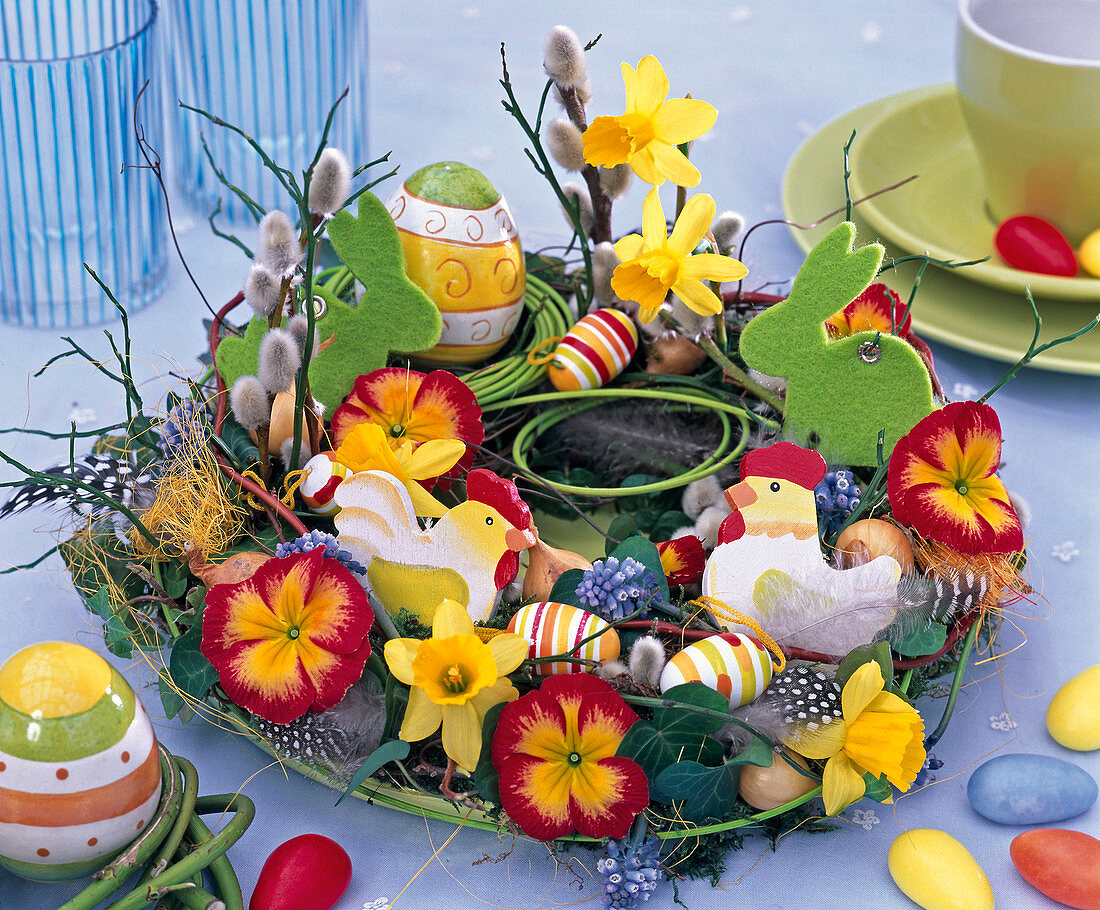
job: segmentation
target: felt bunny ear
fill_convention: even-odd
[[[748,323],[741,336],[739,353],[749,366],[768,375],[787,378],[783,431],[787,437],[820,450],[830,462],[862,466],[877,466],[879,457],[879,434],[883,432],[882,455],[886,457],[900,438],[934,409],[931,379],[916,349],[893,335],[870,331],[831,340],[824,322],[856,298],[875,278],[884,250],[874,243],[853,250],[855,226],[846,221],[830,231],[808,255],[787,299],[767,309]]]

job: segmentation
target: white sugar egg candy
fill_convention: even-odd
[[[40,881],[68,881],[97,871],[140,835],[157,810],[161,792],[161,762],[150,720],[130,686],[103,658],[83,646],[67,642],[42,642],[15,653],[0,668],[0,865],[25,878]]]
[[[351,473],[349,467],[336,460],[334,452],[323,452],[310,459],[304,467],[305,477],[299,488],[299,492],[305,505],[314,513],[327,516],[334,516],[341,509],[334,501],[335,490],[344,479]]]
[[[660,678],[660,688],[662,692],[684,683],[699,682],[729,698],[731,708],[747,704],[760,696],[771,680],[773,669],[769,653],[752,639],[739,633],[726,633],[726,635],[713,635],[694,643],[672,657],[665,666]]]
[[[594,614],[570,605],[546,601],[533,603],[522,608],[511,619],[507,631],[519,635],[530,643],[528,659],[566,654],[572,657],[602,662],[618,658],[621,646],[617,632],[602,619]],[[584,672],[592,667],[563,660],[537,664],[535,671],[539,676]],[[581,641],[599,633],[602,628],[602,634],[578,648]]]

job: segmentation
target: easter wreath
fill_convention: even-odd
[[[501,287],[517,327],[483,366],[448,363],[437,348],[425,373],[397,364],[440,341],[441,310],[408,276],[410,232],[394,227],[404,202],[384,206],[324,138],[306,172],[296,176],[241,133],[286,189],[298,218],[264,211],[231,185],[261,224],[256,261],[241,293],[213,315],[207,371],[152,419],[131,374],[128,320],[116,301],[125,337],[110,371],[83,349],[68,351],[107,371],[126,389],[127,421],[96,431],[93,452],[41,473],[0,454],[28,477],[0,514],[52,499],[71,504],[87,523],[57,547],[115,655],[149,654],[168,716],[199,714],[241,733],[301,773],[362,799],[435,818],[552,841],[606,845],[599,867],[608,906],[634,906],[666,874],[721,875],[723,855],[747,833],[829,830],[827,819],[863,796],[885,802],[933,777],[932,748],[945,731],[974,645],[991,646],[1000,606],[1027,594],[1022,525],[999,477],[1001,430],[987,397],[1042,348],[1035,343],[996,387],[976,401],[945,402],[925,346],[909,329],[910,306],[876,282],[883,250],[855,244],[853,225],[842,220],[809,255],[786,298],[716,288],[746,274],[731,254],[741,221],[682,189],[699,181],[685,151],[717,116],[705,101],[668,98],[668,79],[654,57],[623,67],[627,112],[587,121],[584,47],[562,27],[547,42],[547,80],[534,123],[523,115],[504,66],[505,104],[532,143],[531,159],[564,206],[582,264],[540,254],[509,260]],[[610,212],[632,174],[650,184],[640,231],[611,242]],[[450,162],[442,168],[495,212],[508,212],[483,176]],[[943,693],[946,707],[930,733],[913,701]],[[667,179],[681,188],[670,234],[657,188]],[[591,421],[618,432],[618,452],[593,451]],[[417,173],[416,189],[447,199],[439,173]],[[646,371],[626,370],[646,331]],[[585,180],[561,186],[550,157]],[[256,313],[245,327],[228,322],[242,301]],[[317,268],[324,237],[342,262]],[[543,124],[551,92],[567,116]],[[591,525],[604,552],[574,542]],[[643,436],[657,445],[623,460]],[[529,555],[522,586],[515,584],[522,552]],[[839,381],[863,395],[832,396]],[[519,243],[507,214],[504,244]]]

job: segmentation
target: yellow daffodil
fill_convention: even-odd
[[[497,703],[514,701],[519,695],[505,675],[515,670],[528,654],[528,643],[518,635],[504,632],[483,643],[474,632],[474,625],[465,607],[451,599],[444,599],[435,611],[431,639],[392,639],[386,643],[384,653],[386,662],[393,676],[410,687],[409,699],[399,737],[405,741],[416,742],[431,736],[442,725],[442,741],[445,752],[463,771],[472,772],[480,756],[483,720],[487,711]]]
[[[639,318],[646,323],[653,319],[670,290],[691,309],[703,315],[714,315],[722,312],[722,302],[704,281],[736,281],[748,274],[746,269],[738,260],[712,253],[691,254],[707,232],[714,218],[716,207],[713,199],[705,194],[694,195],[688,200],[674,226],[671,236],[667,236],[667,226],[657,189],[653,188],[643,203],[642,235],[630,234],[615,243],[615,251],[621,262],[615,269],[611,281],[612,288],[620,298],[637,302],[640,308]]]
[[[384,430],[375,423],[362,423],[353,427],[335,453],[335,458],[354,472],[377,470],[392,474],[406,487],[418,516],[442,517],[449,509],[429,494],[421,482],[434,480],[453,468],[465,453],[466,443],[456,439],[431,439],[417,445],[407,440],[399,440],[393,447]]]
[[[626,63],[621,65],[627,98],[623,116],[602,116],[595,119],[583,134],[583,155],[586,162],[593,166],[612,167],[626,163],[640,179],[658,187],[667,179],[681,186],[696,186],[700,181],[700,172],[677,147],[706,133],[715,123],[717,112],[709,103],[688,98],[667,100],[669,82],[661,65],[654,56],[647,56],[640,61],[636,70]]]
[[[884,691],[884,680],[878,663],[871,661],[858,668],[845,684],[841,695],[843,719],[826,724],[804,725],[797,728],[787,743],[793,750],[808,758],[827,761],[823,772],[822,793],[827,814],[832,816],[865,794],[865,782],[862,775],[865,771],[878,778],[884,775],[893,786],[904,792],[909,789],[927,758],[923,742],[923,721],[918,712],[895,694]]]

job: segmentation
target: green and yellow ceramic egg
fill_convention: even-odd
[[[156,812],[161,790],[161,765],[150,720],[128,683],[101,657],[83,646],[65,642],[42,642],[15,653],[0,668],[0,864],[22,877],[42,881],[72,880],[90,874],[103,866],[139,835]]]
[[[505,200],[480,171],[457,162],[441,162],[424,167],[412,175],[391,197],[386,205],[400,233],[408,277],[428,294],[438,307],[444,320],[441,341],[428,352],[417,354],[417,359],[444,364],[477,363],[495,354],[512,336],[523,308],[526,280],[525,261],[514,222]]]

